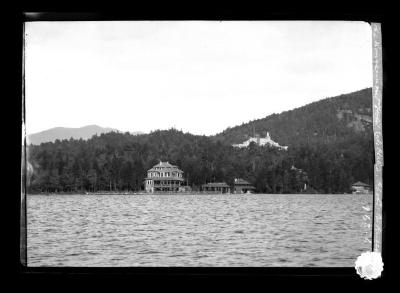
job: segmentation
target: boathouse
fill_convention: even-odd
[[[230,193],[230,186],[228,185],[224,182],[212,182],[214,183],[210,183],[204,184],[202,186],[202,190],[205,192],[224,193]]]
[[[235,178],[234,181],[234,193],[250,193],[254,192],[255,188],[254,186],[253,186],[247,181],[240,178]]]
[[[359,181],[355,183],[351,186],[352,192],[354,194],[366,194],[371,193],[371,186],[365,183]]]
[[[147,176],[144,181],[145,188],[146,192],[178,192],[184,180],[183,175],[184,172],[177,167],[178,166],[173,165],[168,162],[161,162],[160,160],[159,164],[155,165],[147,171]]]

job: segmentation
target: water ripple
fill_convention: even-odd
[[[136,195],[85,195],[54,195],[50,196],[30,195],[27,200],[28,265],[33,266],[296,266],[352,266],[359,253],[371,249],[370,244],[363,240],[369,232],[364,224],[363,216],[372,216],[372,210],[363,208],[372,206],[372,196],[334,195],[286,195],[254,194],[252,195]]]

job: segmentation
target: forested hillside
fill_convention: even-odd
[[[334,143],[338,141],[345,141],[353,138],[356,133],[367,138],[372,136],[372,89],[368,88],[363,90],[330,98],[327,98],[292,110],[283,112],[279,114],[274,114],[262,119],[255,120],[245,124],[227,129],[221,133],[216,135],[215,139],[231,144],[240,143],[256,133],[262,136],[266,136],[267,130],[270,134],[272,139],[283,145],[292,146],[306,145],[318,143]]]
[[[308,186],[307,192],[338,193],[349,192],[351,184],[357,181],[373,184],[373,141],[371,121],[372,110],[371,89],[366,89],[358,92],[319,101],[294,110],[272,115],[256,121],[229,129],[218,135],[210,137],[193,135],[173,129],[138,136],[113,132],[94,136],[88,140],[59,140],[39,145],[29,145],[27,154],[33,171],[29,177],[28,192],[48,192],[63,191],[74,192],[108,190],[123,191],[127,190],[136,191],[141,190],[146,171],[161,160],[177,165],[183,170],[187,183],[196,190],[203,183],[215,181],[225,181],[232,186],[234,178],[240,177],[249,181],[256,187],[256,192],[279,193],[294,193],[303,192],[304,184]],[[253,143],[247,148],[234,148],[231,144],[241,142],[253,135],[254,131],[262,135],[269,131],[273,139],[282,145],[290,146],[287,151],[265,146],[258,146]]]

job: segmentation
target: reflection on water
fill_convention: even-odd
[[[353,267],[357,257],[363,252],[371,249],[371,244],[365,238],[371,237],[371,230],[365,223],[363,215],[372,216],[372,211],[366,211],[363,207],[372,205],[372,195],[280,195],[262,194],[240,195],[29,195],[27,199],[28,240],[27,244],[28,266],[264,266],[332,266]]]

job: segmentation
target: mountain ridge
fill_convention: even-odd
[[[372,89],[368,88],[360,91],[321,100],[302,107],[231,128],[216,136],[195,135],[174,129],[164,130],[156,130],[144,135],[132,135],[128,133],[111,132],[92,137],[88,140],[66,140],[28,146],[28,161],[32,168],[32,175],[29,179],[29,192],[44,192],[63,191],[80,193],[86,191],[109,190],[117,191],[130,190],[138,191],[143,189],[143,183],[147,170],[160,161],[168,161],[182,168],[188,183],[195,191],[207,182],[225,182],[232,186],[234,178],[241,178],[251,183],[259,193],[301,193],[308,192],[329,193],[343,193],[351,191],[351,184],[360,181],[373,186],[374,146],[372,124]],[[287,151],[280,150],[275,147],[259,145],[254,140],[247,146],[240,149],[231,145],[241,143],[256,133],[262,137],[264,131],[269,132],[273,141],[288,147]],[[306,184],[310,188],[304,190]]]
[[[361,134],[372,135],[372,88],[366,88],[361,90],[332,97],[325,98],[294,109],[284,111],[278,114],[274,113],[263,118],[250,121],[233,127],[229,127],[220,133],[213,136],[215,140],[232,144],[239,144],[256,135],[263,137],[269,132],[273,140],[277,141],[279,144],[291,146],[303,144],[318,143],[324,140],[334,139],[338,137],[349,137],[356,134]]]
[[[103,133],[114,132],[123,132],[117,129],[108,127],[102,127],[93,123],[92,125],[87,125],[80,127],[63,127],[61,126],[48,129],[38,132],[27,135],[27,144],[31,144],[31,143],[35,145],[46,142],[53,142],[58,139],[60,140],[73,138],[74,139],[82,139],[86,140],[91,138],[94,135],[99,135]],[[134,135],[143,133],[138,131],[136,132],[129,132]]]

